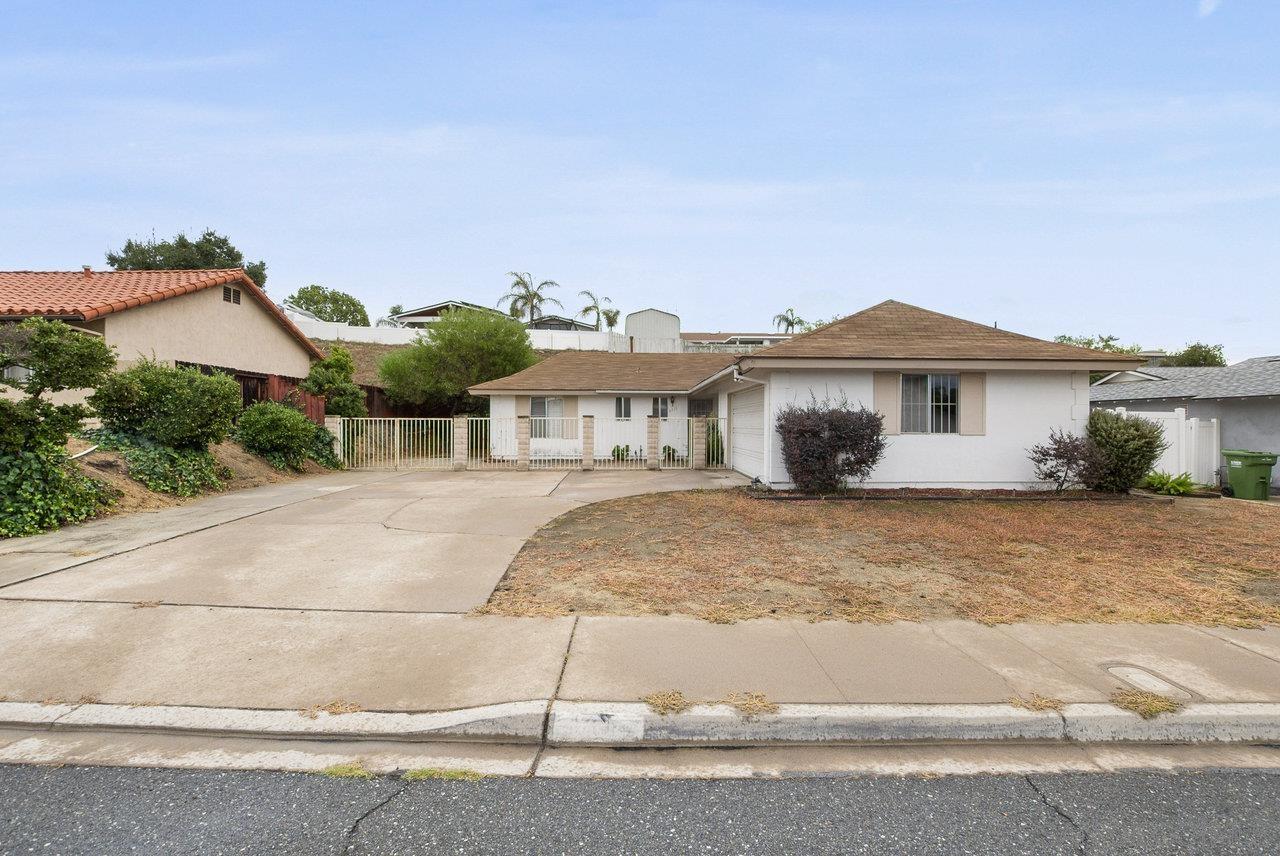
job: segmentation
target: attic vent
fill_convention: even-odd
[[[232,288],[229,286],[223,286],[223,300],[237,305],[241,303],[241,290]]]

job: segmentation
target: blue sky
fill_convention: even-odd
[[[492,304],[515,269],[558,280],[565,305],[576,310],[583,287],[608,295],[625,311],[653,306],[678,311],[686,329],[768,329],[773,314],[792,306],[804,318],[829,318],[891,297],[1030,334],[1111,333],[1144,346],[1174,348],[1196,338],[1226,345],[1230,359],[1280,352],[1280,4],[1265,0],[1063,3],[985,2],[797,3],[276,4],[0,2],[0,269],[75,269],[132,237],[214,227],[269,267],[268,291],[278,299],[312,281],[355,293],[377,314],[390,305],[459,298]]]

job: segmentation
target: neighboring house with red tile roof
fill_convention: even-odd
[[[556,438],[567,439],[571,419],[595,415],[596,450],[610,450],[602,435],[622,432],[650,414],[676,421],[686,415],[719,417],[728,436],[728,461],[731,468],[775,487],[791,486],[775,425],[782,408],[815,400],[863,405],[882,414],[889,448],[868,482],[878,487],[921,486],[1022,489],[1036,482],[1026,449],[1047,439],[1051,428],[1082,432],[1089,413],[1089,372],[1137,368],[1142,358],[1050,342],[887,300],[848,317],[750,354],[604,354],[589,352],[560,354],[520,373],[473,387],[472,393],[490,397],[492,418],[557,417],[567,421]]]
[[[202,270],[94,271],[87,267],[79,271],[0,271],[0,321],[13,321],[35,316],[61,320],[90,334],[102,336],[115,349],[122,369],[142,358],[226,371],[238,377],[248,399],[258,395],[270,375],[296,379],[307,376],[312,360],[322,356],[315,346],[241,269]]]

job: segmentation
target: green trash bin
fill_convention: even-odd
[[[1223,450],[1222,454],[1227,462],[1228,482],[1232,493],[1236,498],[1266,501],[1270,498],[1271,471],[1277,460],[1277,455],[1273,453],[1239,450]]]

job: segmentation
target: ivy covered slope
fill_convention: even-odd
[[[280,480],[294,473],[341,467],[332,450],[333,437],[290,404],[263,403],[242,411],[240,386],[232,377],[143,360],[117,373],[115,354],[101,339],[57,321],[34,319],[0,325],[0,368],[18,368],[4,382],[15,391],[0,399],[0,537],[23,536],[84,520],[114,507],[123,511],[162,507],[206,492],[249,487]],[[50,395],[69,390],[93,390],[85,403],[53,403]],[[329,367],[328,385],[351,407],[352,395],[340,382],[341,358],[336,371]],[[73,461],[68,454],[69,442],[87,453]],[[85,419],[96,415],[100,426],[85,431]]]

